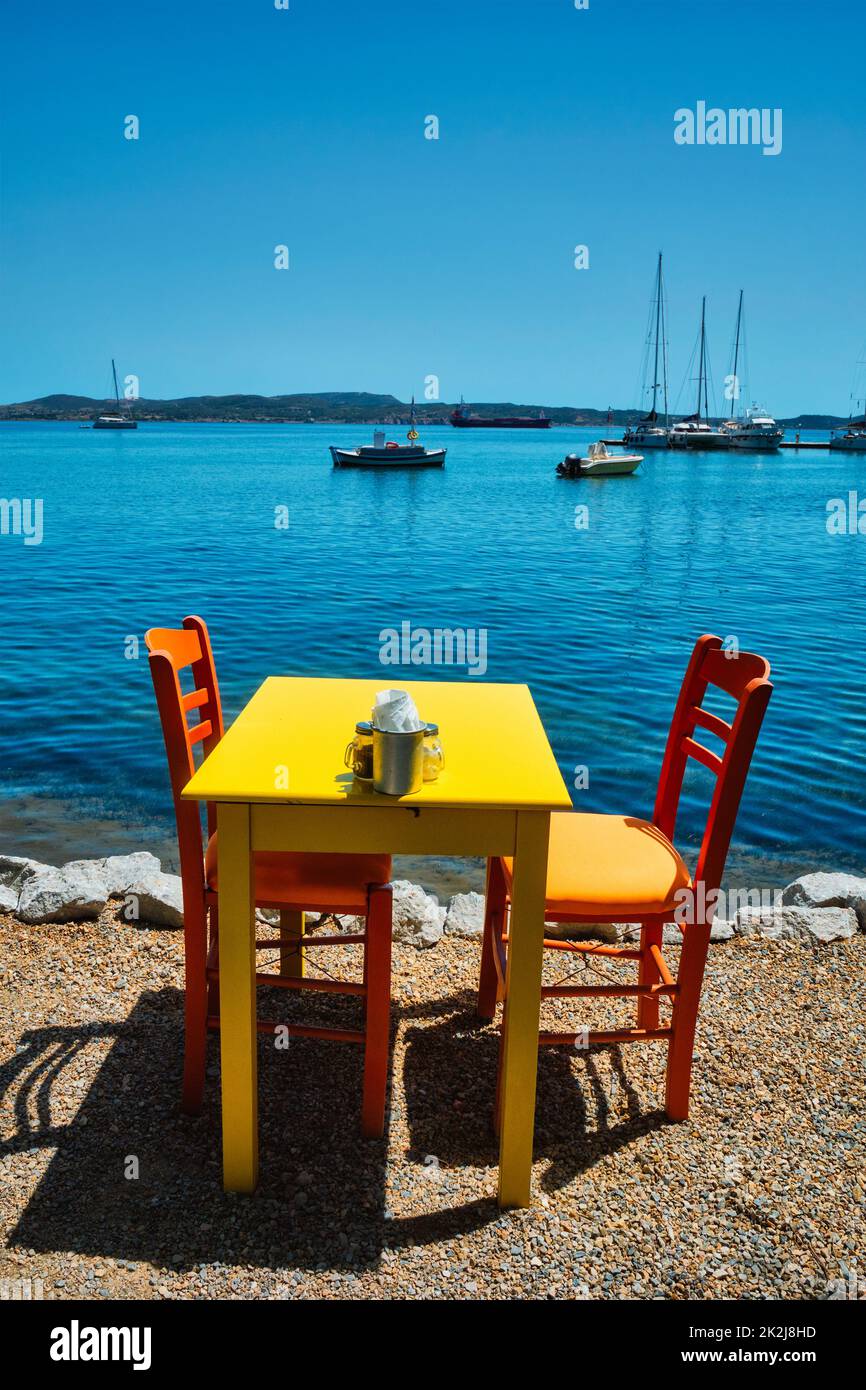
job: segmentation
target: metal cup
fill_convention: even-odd
[[[379,730],[373,727],[373,786],[375,791],[394,796],[401,796],[419,791],[423,783],[424,727],[414,732],[391,732]]]

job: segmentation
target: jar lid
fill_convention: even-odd
[[[372,735],[373,727],[371,721],[358,721],[355,726],[356,733],[360,733],[366,735]]]
[[[438,724],[429,722],[426,724],[425,735],[428,736],[438,736],[439,732],[439,728]]]

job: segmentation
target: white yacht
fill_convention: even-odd
[[[662,267],[662,252],[658,256],[654,298],[651,305],[650,328],[648,332],[644,362],[644,393],[652,392],[652,400],[649,412],[626,430],[623,437],[623,444],[641,449],[667,449],[669,445],[667,378],[667,361],[665,335],[665,318]],[[652,384],[647,384],[645,376],[652,355]],[[662,393],[663,411],[661,416],[658,409],[660,389]],[[660,368],[662,380],[659,382]]]
[[[777,452],[785,432],[775,419],[755,404],[741,417],[725,422],[722,427],[729,447],[754,452]]]

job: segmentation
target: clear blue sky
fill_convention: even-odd
[[[777,415],[809,410],[847,413],[852,378],[866,338],[863,61],[866,7],[860,0],[592,0],[584,12],[568,0],[292,0],[286,13],[267,0],[7,1],[3,23],[3,336],[0,400],[8,402],[56,392],[104,395],[112,354],[148,396],[343,389],[422,395],[425,376],[439,375],[442,399],[633,405],[657,249],[666,253],[673,394],[676,398],[692,350],[701,294],[706,293],[716,397],[726,370],[738,289],[745,288],[752,391]],[[783,108],[783,150],[774,158],[753,147],[680,147],[673,141],[674,111],[702,100],[713,105]],[[590,246],[590,270],[572,268],[576,243]],[[273,269],[273,247],[290,247],[291,269]],[[440,140],[424,139],[424,116],[439,116]],[[123,120],[140,117],[140,140],[123,139]]]

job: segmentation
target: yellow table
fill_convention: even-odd
[[[318,851],[473,857],[514,856],[500,1148],[499,1203],[503,1206],[527,1206],[530,1202],[546,870],[550,812],[572,806],[527,686],[475,683],[414,682],[407,684],[422,717],[439,724],[447,761],[444,773],[415,794],[396,799],[360,788],[342,764],[357,719],[368,718],[376,692],[386,681],[268,678],[185,788],[183,798],[217,803],[220,902],[220,999],[224,1186],[230,1190],[253,1191],[258,1167],[254,914],[251,854],[258,851]]]

